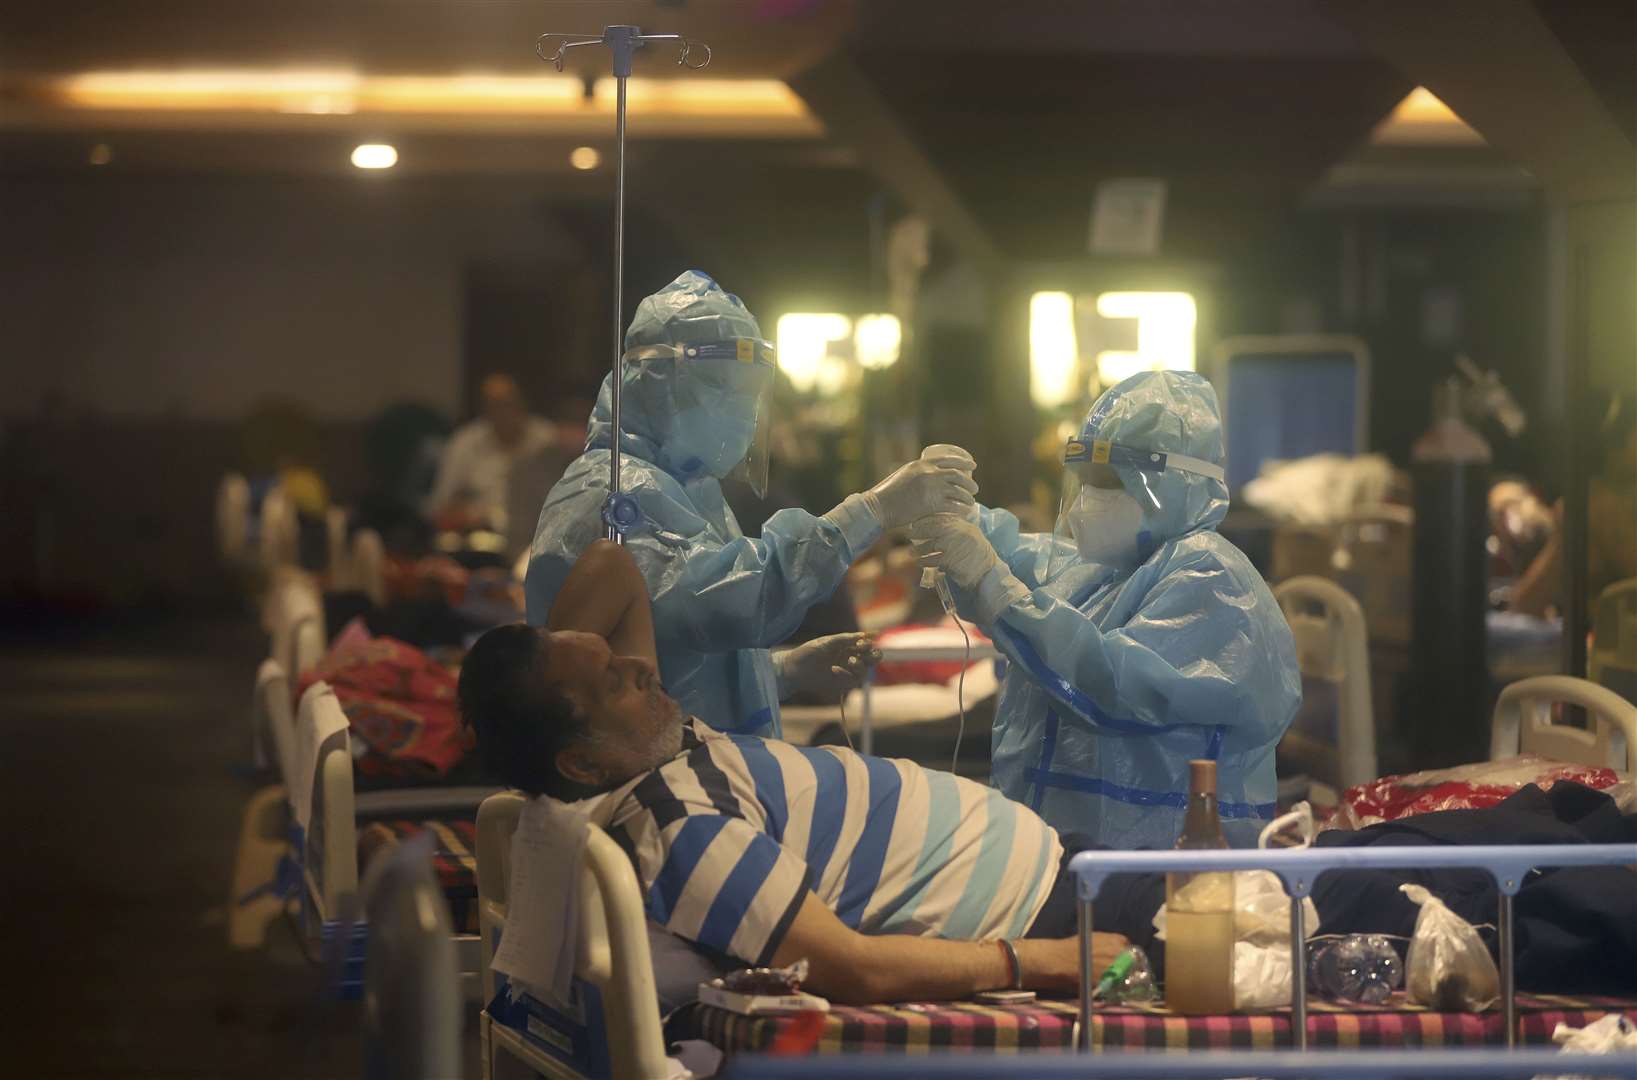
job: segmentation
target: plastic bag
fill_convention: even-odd
[[[1404,883],[1399,890],[1421,908],[1408,951],[1406,984],[1411,998],[1421,1005],[1447,1012],[1480,1012],[1494,1004],[1499,995],[1499,976],[1495,963],[1475,928],[1422,886]]]
[[[1559,1022],[1551,1038],[1565,1054],[1609,1055],[1637,1052],[1637,1026],[1622,1013],[1610,1013],[1584,1028],[1575,1029]],[[1535,1080],[1591,1080],[1586,1077],[1571,1074],[1562,1076],[1537,1076]]]
[[[1289,1004],[1292,991],[1290,932],[1290,899],[1280,879],[1270,871],[1241,871],[1234,874],[1235,943],[1233,964],[1235,1009],[1256,1009]],[[1258,844],[1265,848],[1273,837],[1289,825],[1295,825],[1302,839],[1298,846],[1305,847],[1311,842],[1314,829],[1311,807],[1303,801],[1263,831]],[[1319,915],[1311,898],[1303,898],[1305,936],[1311,937],[1319,926]],[[1222,888],[1220,875],[1212,875],[1194,879],[1185,888]],[[1159,939],[1165,940],[1166,908],[1163,904],[1152,920]]]

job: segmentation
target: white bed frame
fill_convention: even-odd
[[[1378,778],[1367,625],[1363,610],[1352,595],[1333,582],[1310,574],[1290,578],[1272,589],[1293,634],[1301,674],[1335,683],[1338,689],[1339,780],[1343,789]]]
[[[1613,692],[1587,680],[1566,676],[1539,676],[1517,681],[1501,691],[1492,720],[1491,761],[1524,753],[1536,753],[1548,759],[1596,767],[1611,767],[1637,776],[1637,707]],[[1589,728],[1553,723],[1552,706],[1559,703],[1581,706],[1589,716]]]
[[[641,887],[626,855],[602,829],[589,823],[583,863],[576,871],[580,890],[581,937],[575,971],[577,978],[593,985],[602,997],[612,1076],[661,1080],[675,1074],[666,1054]],[[482,979],[485,1004],[495,1000],[497,977],[489,966],[506,923],[511,843],[525,801],[521,795],[505,791],[487,798],[479,809],[477,828]],[[484,1080],[542,1073],[549,1077],[579,1080],[586,1076],[515,1029],[495,1020],[486,1006],[480,1021]]]
[[[334,932],[358,910],[357,822],[359,818],[419,816],[470,810],[495,791],[493,787],[430,787],[355,793],[350,735],[315,761],[309,824],[301,850],[294,853],[303,868],[304,920],[308,933],[315,938]],[[480,940],[477,935],[460,933],[454,937],[465,993],[475,1000],[480,990]],[[340,711],[340,705],[327,685],[320,680],[303,695],[296,723],[309,731],[319,727],[318,709]],[[307,859],[307,850],[317,847],[322,855],[316,862]]]

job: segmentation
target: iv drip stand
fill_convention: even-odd
[[[626,148],[625,144],[627,84],[635,51],[652,41],[675,41],[681,44],[677,64],[696,71],[710,64],[710,47],[675,34],[643,34],[638,26],[610,25],[597,37],[548,33],[538,37],[535,48],[538,56],[561,72],[568,49],[598,44],[607,45],[612,55],[612,68],[616,83],[616,152],[613,257],[613,290],[611,388],[613,431],[610,453],[610,486],[602,511],[607,538],[623,545],[624,534],[640,521],[640,511],[634,499],[621,493],[620,480],[621,452],[620,439],[623,337],[622,319]],[[704,50],[698,63],[689,62],[694,49]],[[548,41],[557,40],[556,48],[549,54],[544,50]]]

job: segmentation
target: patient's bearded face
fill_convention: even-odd
[[[644,658],[612,654],[604,640],[592,634],[555,632],[547,661],[547,678],[583,712],[590,723],[586,749],[613,785],[652,769],[675,757],[681,748],[683,712],[677,702],[664,692],[657,669]]]

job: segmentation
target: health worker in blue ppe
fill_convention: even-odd
[[[720,480],[734,475],[765,491],[768,392],[774,377],[773,348],[744,304],[701,272],[689,271],[640,303],[627,333],[621,368],[621,488],[639,512],[623,538],[650,590],[662,684],[686,710],[720,731],[780,736],[778,701],[794,692],[839,693],[857,684],[879,654],[867,634],[835,634],[772,655],[768,650],[795,632],[809,607],[831,596],[848,569],[884,532],[929,514],[970,511],[977,488],[968,469],[923,458],[905,465],[867,492],[850,495],[822,517],[794,508],[777,511],[763,525],[759,539],[746,538],[723,496]],[[609,376],[592,413],[585,452],[572,463],[544,500],[524,582],[529,623],[544,625],[554,598],[580,553],[604,534],[614,429]]]
[[[1275,808],[1275,747],[1300,704],[1301,686],[1292,634],[1272,594],[1244,554],[1215,531],[1228,508],[1220,414],[1213,388],[1194,372],[1146,372],[1127,379],[1102,394],[1065,450],[1063,495],[1055,535],[1022,534],[1012,513],[985,508],[917,521],[911,534],[922,563],[945,571],[959,602],[1011,660],[997,705],[992,736],[993,782],[1004,794],[1030,805],[1055,827],[1115,848],[1169,848],[1180,833],[1188,795],[1189,759],[1217,761],[1219,810],[1228,841],[1250,847]]]

